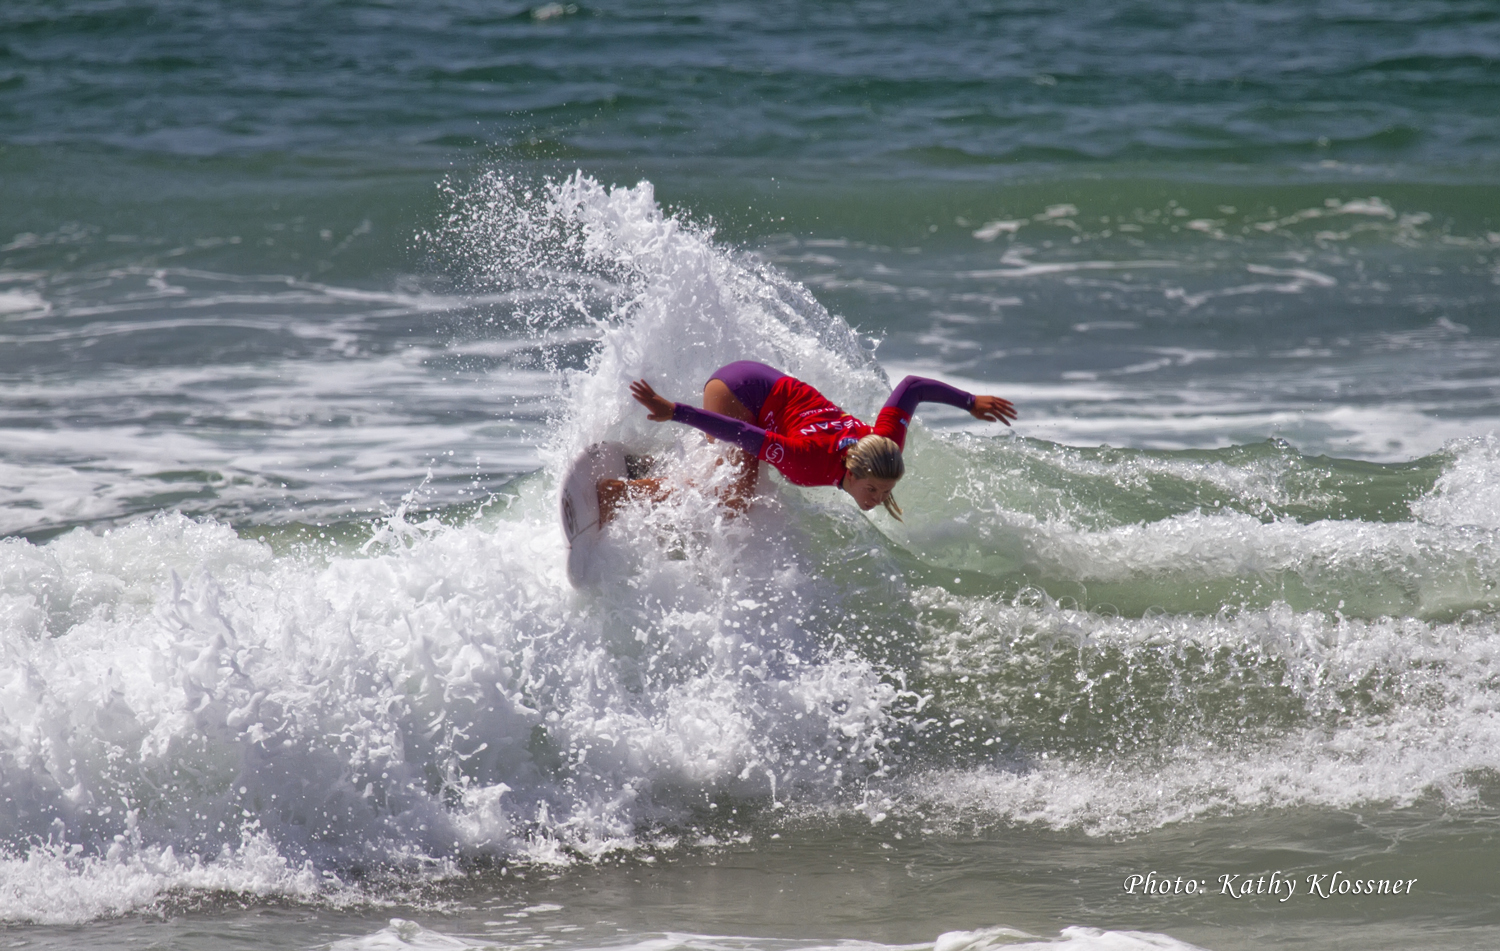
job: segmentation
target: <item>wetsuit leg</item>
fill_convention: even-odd
[[[722,367],[710,376],[704,387],[704,408],[746,423],[757,424],[761,409],[773,387],[785,374],[767,365],[752,361],[739,361]],[[748,507],[758,481],[759,465],[754,454],[732,449],[727,457],[739,470],[724,493],[724,502],[732,513],[741,513]]]

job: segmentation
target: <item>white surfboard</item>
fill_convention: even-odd
[[[600,442],[589,446],[573,461],[562,482],[560,497],[560,512],[563,531],[569,547],[567,566],[568,577],[574,587],[582,587],[595,581],[595,554],[604,529],[600,522],[600,507],[597,489],[598,482],[604,479],[626,479],[628,474],[625,446],[617,442]]]

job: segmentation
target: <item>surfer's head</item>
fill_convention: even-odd
[[[868,511],[881,503],[894,518],[901,520],[901,509],[892,496],[895,485],[904,474],[904,463],[901,447],[887,437],[871,434],[863,437],[850,448],[845,456],[846,474],[840,486],[853,497],[861,509]]]

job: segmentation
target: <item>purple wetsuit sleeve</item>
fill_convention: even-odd
[[[895,408],[909,418],[920,402],[937,402],[967,410],[974,406],[974,395],[936,380],[914,376],[907,376],[898,384],[885,404],[885,408]]]
[[[766,435],[765,429],[723,415],[681,403],[675,403],[672,420],[695,427],[713,438],[732,443],[754,457],[758,456]]]

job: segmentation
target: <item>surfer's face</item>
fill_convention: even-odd
[[[856,478],[851,475],[845,477],[841,487],[851,495],[862,510],[868,511],[883,503],[891,494],[898,480],[873,477]]]

